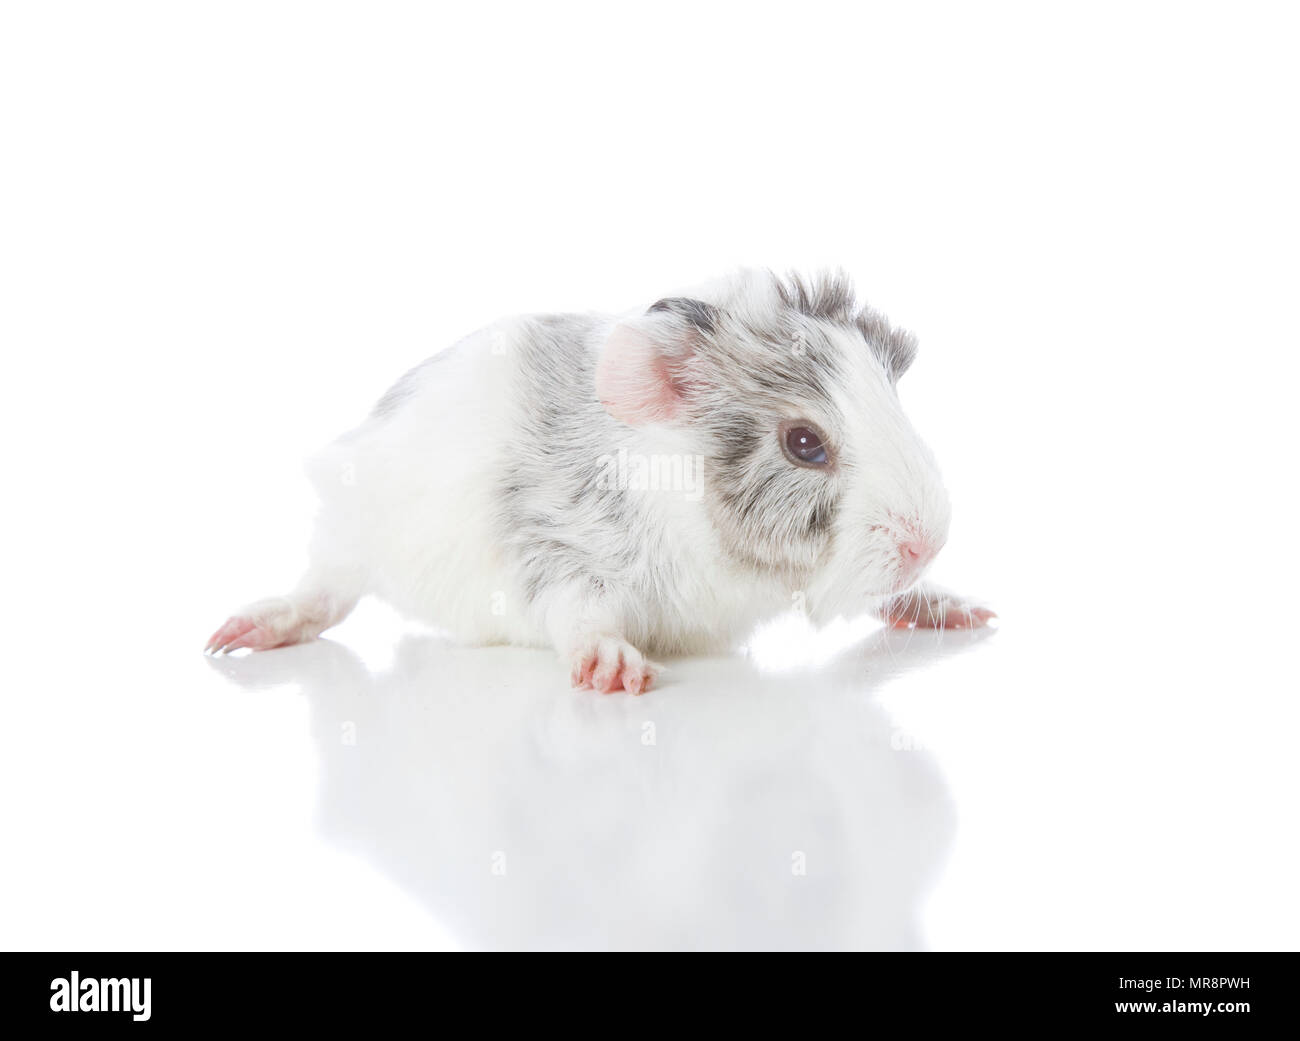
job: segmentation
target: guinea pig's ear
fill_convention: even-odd
[[[643,316],[617,324],[602,348],[596,367],[595,386],[598,399],[611,416],[632,426],[675,420],[679,415],[684,401],[685,388],[682,377],[685,365],[698,349],[701,339],[715,331],[719,315],[715,308],[701,301],[684,298],[671,298],[657,301]]]

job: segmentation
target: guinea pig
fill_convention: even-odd
[[[477,332],[411,370],[388,391],[363,423],[322,452],[308,468],[321,500],[308,570],[292,594],[253,603],[230,618],[208,641],[207,651],[262,650],[312,639],[347,616],[362,595],[371,594],[470,643],[553,646],[569,666],[575,687],[641,694],[659,672],[648,656],[727,651],[763,620],[799,606],[816,623],[871,611],[895,626],[966,628],[985,625],[995,615],[920,581],[949,534],[950,506],[935,463],[901,410],[895,387],[917,353],[915,338],[857,300],[843,274],[779,277],[765,270],[743,272],[622,315],[560,314],[511,318]]]

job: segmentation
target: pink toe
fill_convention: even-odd
[[[575,660],[571,673],[572,686],[577,689],[586,689],[592,687],[592,677],[598,663],[596,656],[592,654],[579,657]]]
[[[224,649],[225,653],[230,653],[236,650],[247,648],[255,650],[270,649],[272,642],[262,630],[255,628],[226,645]]]
[[[206,649],[214,654],[229,653],[239,649],[266,650],[286,645],[295,641],[291,639],[286,640],[272,630],[245,619],[233,618],[213,635]]]
[[[226,648],[230,648],[235,641],[239,640],[255,628],[254,623],[245,619],[231,618],[210,637],[205,649],[216,653]]]

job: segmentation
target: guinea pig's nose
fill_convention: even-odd
[[[909,536],[898,540],[899,549],[905,569],[909,571],[918,570],[928,564],[937,554],[941,544],[936,540],[924,537]]]

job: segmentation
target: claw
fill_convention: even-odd
[[[282,641],[277,641],[273,632],[246,618],[232,617],[210,637],[204,649],[205,654],[220,655],[244,648],[263,650],[281,645]]]
[[[621,690],[639,696],[651,687],[657,674],[657,667],[646,661],[639,651],[623,640],[613,637],[598,637],[575,655],[571,669],[571,682],[576,689],[591,689],[608,695]]]

